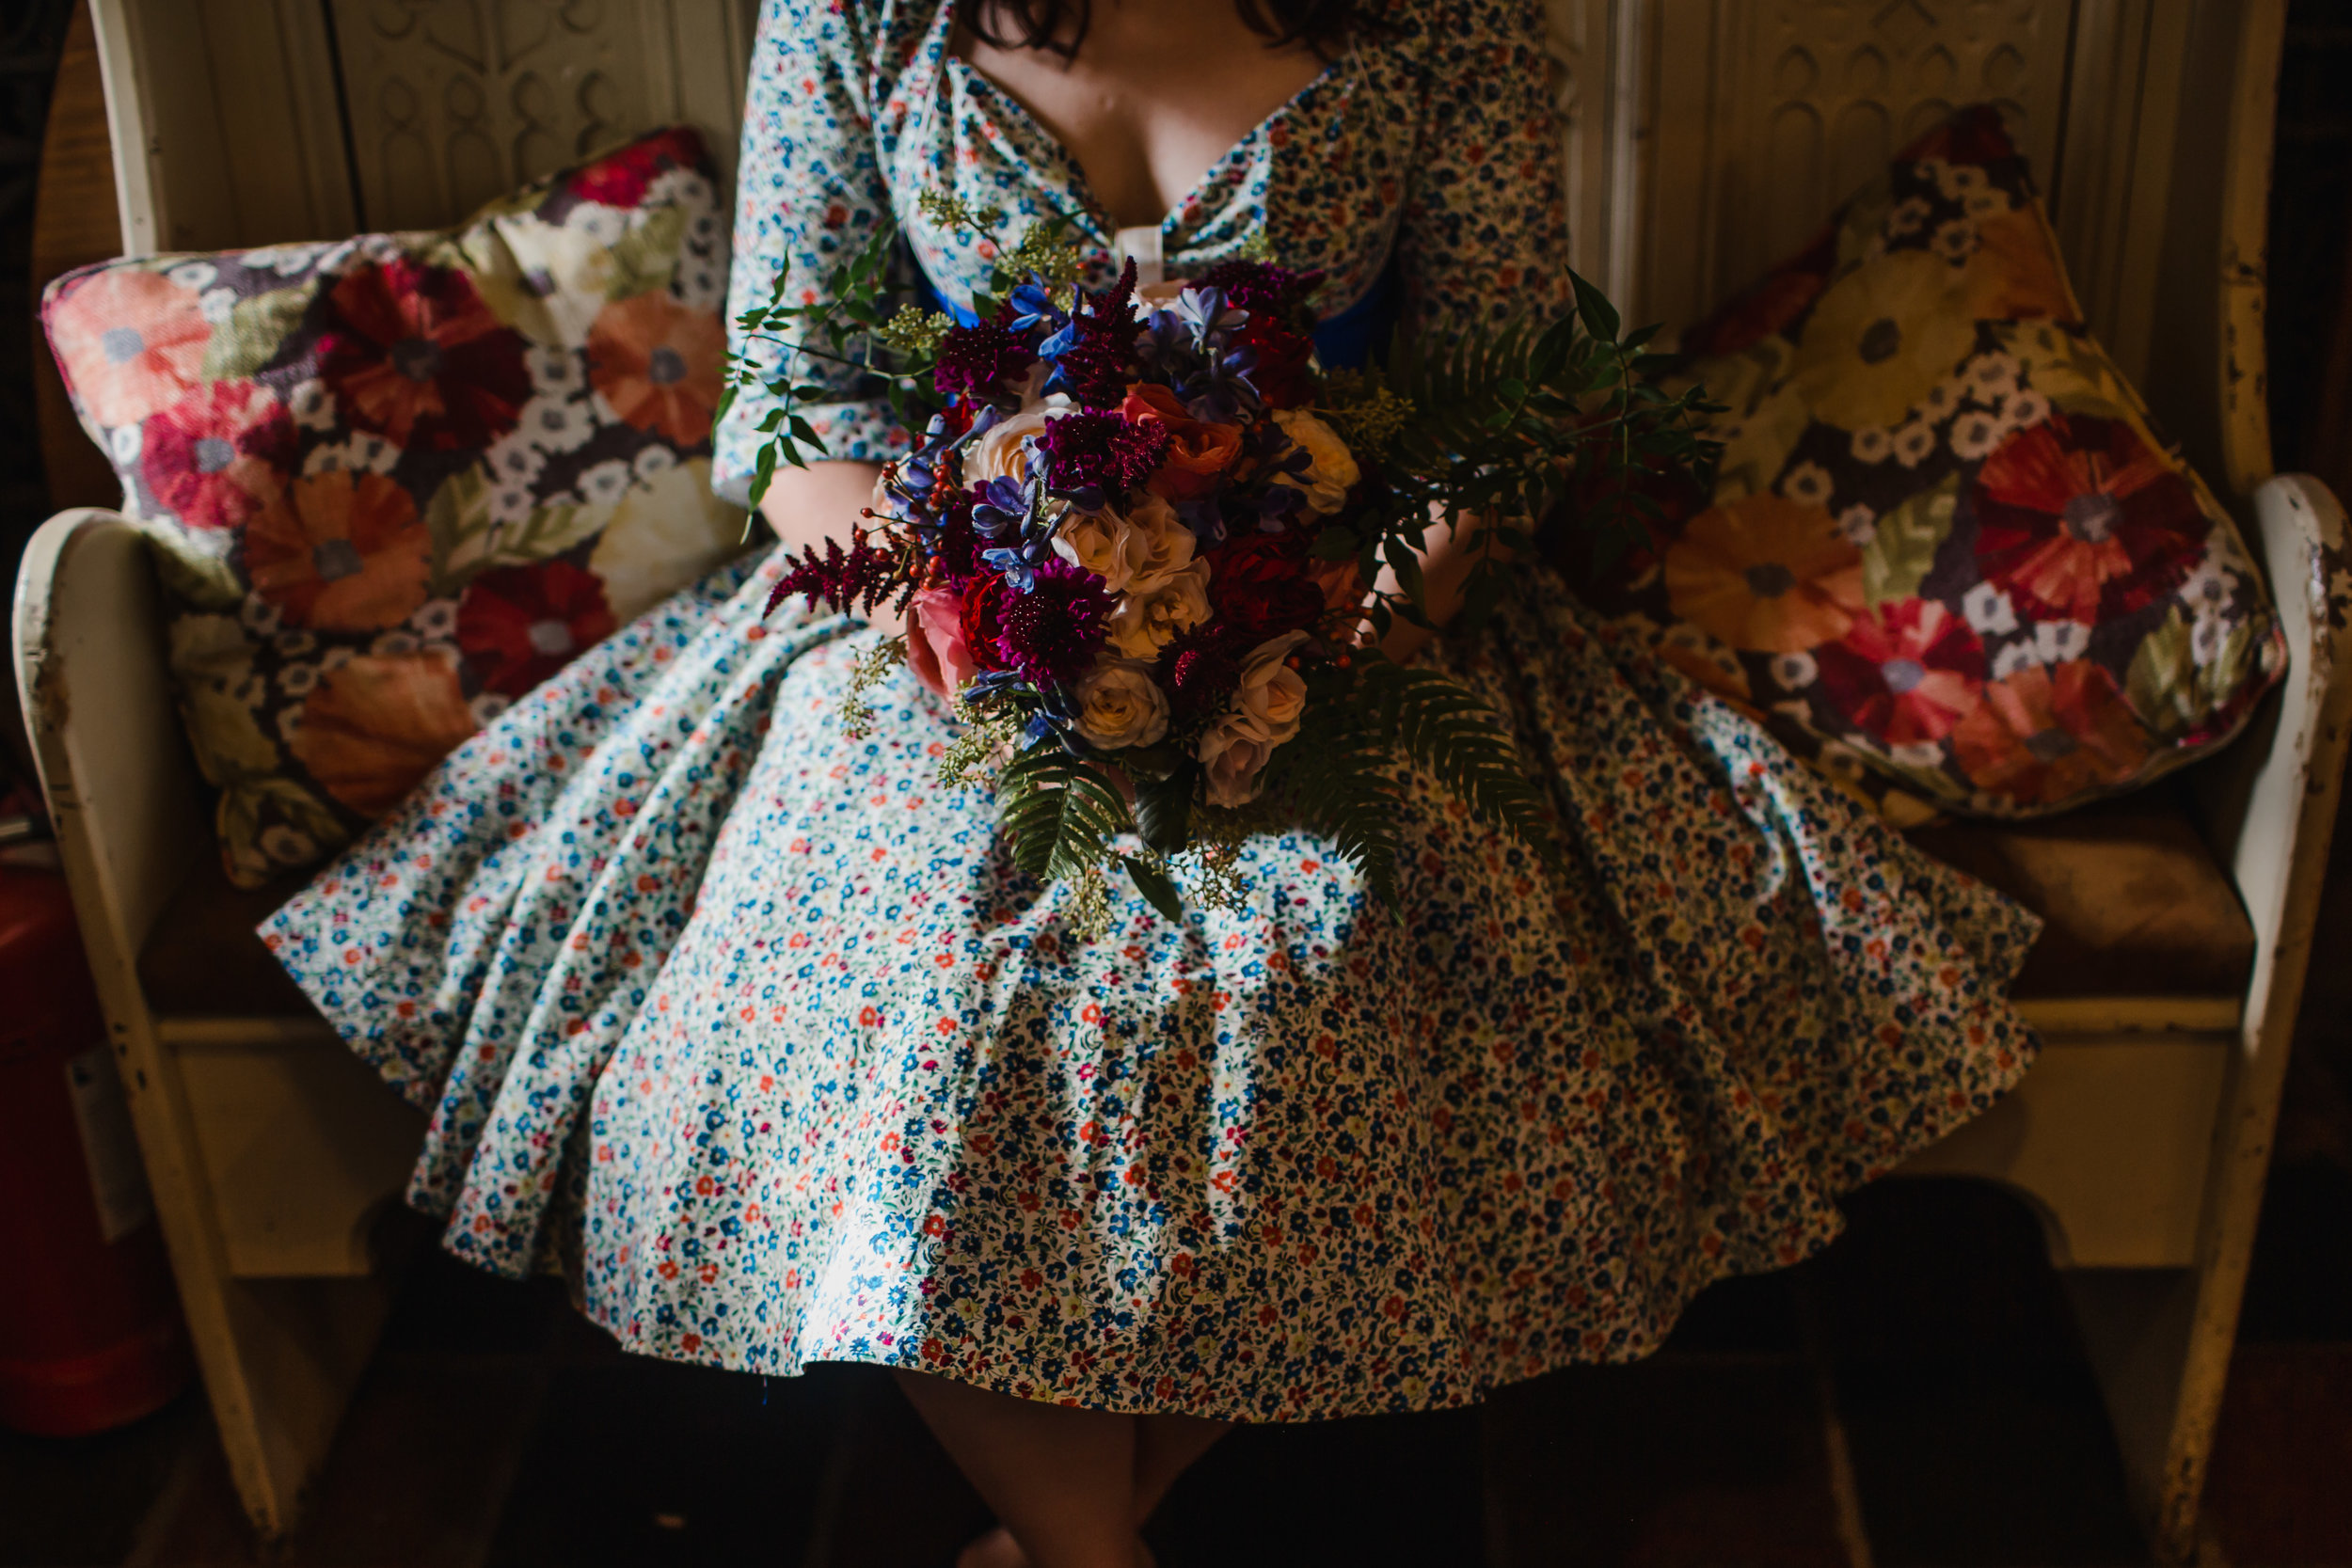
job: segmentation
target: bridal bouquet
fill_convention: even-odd
[[[1488,612],[1507,583],[1501,551],[1523,552],[1568,475],[1703,462],[1690,398],[1669,398],[1644,380],[1645,332],[1619,340],[1614,311],[1580,278],[1578,316],[1426,355],[1401,341],[1382,372],[1325,374],[1316,362],[1304,305],[1321,276],[1236,260],[1184,283],[1138,288],[1133,263],[1104,291],[1078,287],[1079,252],[1034,228],[1007,255],[969,325],[906,308],[885,316],[890,236],[880,235],[834,274],[824,307],[787,305],[784,288],[740,319],[749,341],[783,347],[776,369],[733,360],[727,396],[759,386],[776,398],[754,484],[755,505],[779,462],[801,466],[823,450],[797,404],[840,394],[791,373],[798,356],[851,363],[886,384],[917,448],[886,467],[848,549],[835,541],[789,562],[769,607],[799,594],[848,612],[894,606],[907,626],[860,670],[861,688],[902,658],[965,726],[945,767],[956,784],[993,784],[1018,863],[1037,876],[1076,883],[1081,926],[1101,924],[1106,871],[1120,868],[1164,915],[1181,917],[1176,871],[1212,903],[1233,898],[1232,856],[1248,832],[1288,822],[1327,833],[1385,898],[1395,893],[1399,759],[1425,767],[1474,813],[1550,855],[1546,811],[1496,716],[1450,676],[1386,659],[1376,645],[1397,617],[1425,625],[1418,554],[1433,516],[1470,519],[1467,616]],[[929,197],[942,221],[990,232],[1002,217]],[[1581,486],[1639,506],[1640,486]]]

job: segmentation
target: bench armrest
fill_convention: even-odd
[[[36,531],[15,586],[12,653],[26,724],[92,967],[112,1014],[131,1006],[143,1013],[135,974],[136,957],[161,910],[199,854],[212,852],[212,830],[167,672],[162,606],[148,546],[137,526],[115,512],[81,508],[56,515]]]

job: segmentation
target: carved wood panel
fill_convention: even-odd
[[[702,126],[724,170],[732,170],[755,0],[332,0],[364,222],[371,227],[403,229],[441,225],[525,182],[660,124],[684,119]]]

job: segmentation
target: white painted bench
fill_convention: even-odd
[[[2293,673],[2247,738],[2189,775],[2168,852],[2201,865],[2252,954],[2223,984],[2047,986],[2026,1005],[2050,1047],[2015,1096],[1909,1167],[2002,1181],[2039,1212],[2107,1393],[2134,1496],[2166,1555],[2186,1556],[2236,1316],[2342,771],[2352,683],[2334,678],[2347,638],[2343,511],[2314,480],[2270,473],[2262,361],[2264,219],[2284,0],[2098,0],[1996,6],[1951,0],[1550,0],[1577,262],[1641,320],[1690,321],[1798,242],[1911,132],[1958,103],[1992,97],[2009,107],[2045,189],[2091,323],[2217,488],[2233,497],[2281,602]],[[135,531],[113,514],[85,510],[56,517],[37,537],[17,589],[15,658],[40,765],[211,1396],[242,1497],[264,1534],[289,1528],[381,1322],[386,1289],[370,1226],[404,1183],[419,1124],[323,1026],[262,987],[193,1000],[163,975],[219,971],[208,950],[250,911],[205,889],[212,837],[162,667],[153,580]],[[95,0],[127,248],[201,249],[437,223],[594,145],[675,119],[699,122],[731,165],[754,0]],[[1967,862],[2069,852],[2063,825],[2042,838],[1976,830]],[[2131,894],[2087,862],[2074,893],[2091,925]]]

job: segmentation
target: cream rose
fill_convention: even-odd
[[[1056,531],[1051,546],[1063,560],[1103,578],[1105,588],[1115,594],[1126,591],[1135,575],[1135,568],[1143,542],[1123,517],[1108,510],[1089,515],[1073,510],[1066,513]]]
[[[1279,409],[1273,416],[1293,443],[1310,454],[1311,468],[1303,480],[1283,477],[1277,481],[1301,490],[1311,511],[1322,515],[1336,513],[1343,503],[1347,492],[1360,478],[1356,461],[1338,434],[1312,413],[1302,409]]]
[[[1205,621],[1211,612],[1206,589],[1210,568],[1205,561],[1194,561],[1169,575],[1163,584],[1146,593],[1130,593],[1120,597],[1109,625],[1108,639],[1113,647],[1129,658],[1155,660],[1163,647],[1179,634]]]
[[[1099,748],[1112,749],[1152,744],[1166,734],[1168,713],[1166,695],[1151,677],[1149,665],[1136,660],[1104,659],[1081,680],[1076,690],[1080,710],[1075,725],[1086,741]]]
[[[1025,442],[1041,432],[1047,422],[1065,411],[1067,399],[1058,394],[998,421],[969,445],[963,455],[963,479],[968,485],[1003,478],[1022,479],[1025,477]]]
[[[1241,713],[1257,722],[1272,744],[1283,743],[1296,735],[1306,702],[1304,679],[1284,662],[1306,637],[1305,631],[1292,631],[1259,645],[1245,659],[1235,698]]]
[[[1254,720],[1240,712],[1229,712],[1215,720],[1201,734],[1195,752],[1204,770],[1205,792],[1210,805],[1231,808],[1248,804],[1258,796],[1263,767],[1275,744]]]
[[[1130,593],[1149,593],[1163,587],[1179,572],[1193,562],[1196,541],[1193,531],[1181,522],[1169,503],[1156,494],[1145,493],[1127,513],[1127,527],[1137,542],[1135,549],[1133,573],[1124,590]]]

